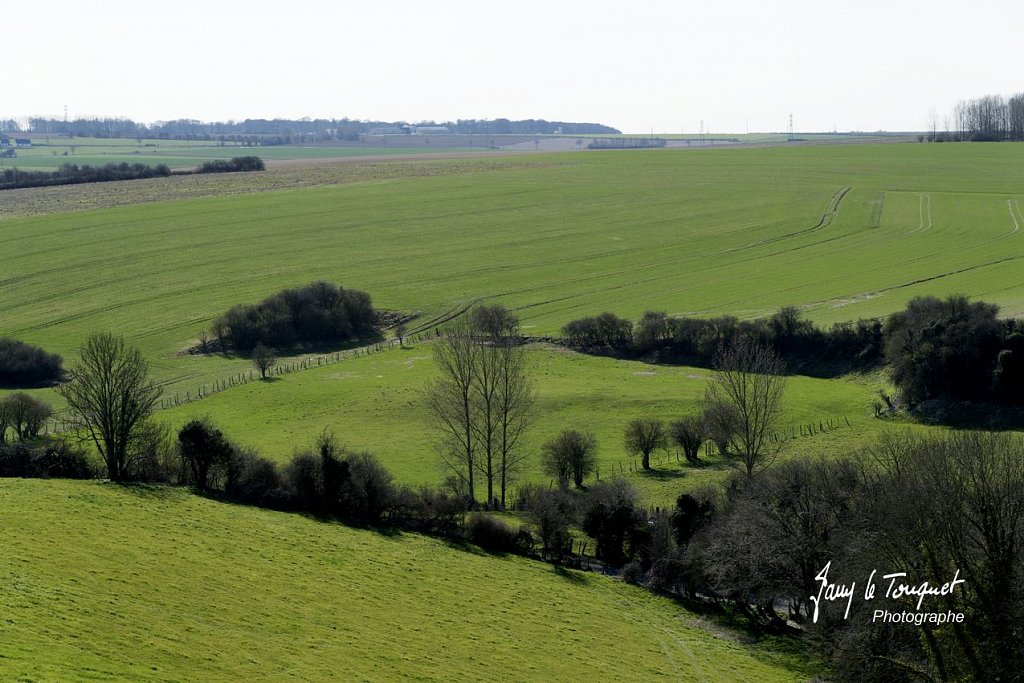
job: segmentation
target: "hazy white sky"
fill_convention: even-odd
[[[637,1],[627,2],[536,0],[496,3],[461,0],[323,1],[203,0],[137,1],[51,0],[44,3],[4,2],[3,47],[7,62],[0,92],[0,117],[61,114],[66,103],[72,115],[120,115],[143,121],[178,118],[221,120],[254,117],[342,117],[409,121],[499,117],[601,122],[629,132],[696,132],[702,119],[712,132],[785,130],[791,112],[797,130],[917,130],[926,128],[931,106],[942,116],[960,98],[1024,90],[1024,3],[1020,0],[801,0]]]

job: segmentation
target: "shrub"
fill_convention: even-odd
[[[51,478],[87,479],[96,476],[96,468],[85,451],[73,446],[61,439],[47,439],[40,443],[8,445],[0,445],[0,477]]]
[[[467,519],[465,533],[468,541],[490,552],[501,553],[520,553],[524,551],[519,545],[519,537],[516,531],[497,518],[483,513],[474,513]]]
[[[230,497],[249,504],[276,509],[284,509],[290,506],[290,501],[285,490],[283,477],[274,463],[250,450],[234,448],[231,452],[226,472],[224,491]]]

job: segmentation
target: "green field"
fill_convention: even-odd
[[[289,458],[297,448],[310,447],[322,428],[330,428],[350,448],[373,451],[404,483],[435,485],[444,478],[432,445],[437,439],[418,391],[437,373],[428,343],[401,350],[396,349],[278,377],[272,382],[253,382],[193,403],[161,412],[159,417],[175,428],[194,417],[210,416],[229,436],[280,462]],[[716,456],[707,457],[707,466],[698,468],[678,463],[674,455],[656,454],[654,473],[630,472],[633,459],[624,452],[622,431],[630,418],[646,416],[669,420],[697,412],[710,372],[706,369],[649,365],[572,353],[556,347],[536,347],[529,352],[531,375],[536,381],[538,419],[527,437],[525,480],[545,482],[537,456],[541,443],[567,427],[593,432],[598,438],[600,474],[606,477],[623,474],[639,485],[651,504],[672,505],[679,493],[726,477],[729,467]],[[783,424],[794,427],[831,419],[840,426],[829,433],[788,440],[786,455],[826,455],[849,451],[883,428],[884,423],[872,417],[873,388],[879,383],[871,378],[829,380],[793,377],[788,384]]]
[[[436,314],[478,297],[502,302],[515,310],[529,333],[555,333],[570,319],[607,310],[633,318],[652,308],[675,314],[762,316],[790,303],[821,323],[890,313],[914,295],[962,292],[1002,304],[1007,314],[1024,313],[1024,283],[1018,275],[1024,247],[1020,206],[1024,195],[1024,145],[837,146],[684,152],[654,151],[556,155],[498,160],[445,173],[455,161],[432,161],[437,175],[64,213],[0,222],[5,254],[0,285],[1,331],[71,357],[90,330],[115,329],[140,346],[170,390],[182,392],[245,367],[245,361],[175,356],[216,316],[235,303],[257,300],[279,289],[321,278],[370,291],[379,307]],[[836,211],[822,216],[846,188]]]
[[[368,291],[378,307],[420,313],[420,322],[478,301],[501,302],[515,311],[529,335],[555,335],[568,320],[609,310],[634,319],[651,308],[675,314],[757,317],[794,304],[819,324],[885,315],[917,295],[961,292],[1002,305],[1004,314],[1024,315],[1024,146],[1011,144],[881,145],[553,154],[507,158],[311,165],[229,178],[186,177],[12,194],[18,207],[0,220],[0,332],[63,354],[73,365],[78,347],[93,330],[115,330],[141,349],[169,397],[188,395],[250,369],[247,359],[181,354],[226,308],[321,278]],[[397,671],[415,678],[573,678],[723,680],[790,680],[815,675],[761,645],[751,646],[667,602],[603,577],[562,573],[523,559],[487,557],[413,535],[390,536],[199,498],[181,490],[66,482],[0,481],[0,671],[21,678],[247,679],[259,673],[274,679],[375,678]],[[410,348],[386,350],[244,384],[157,414],[175,428],[189,418],[208,415],[234,440],[280,462],[328,427],[349,447],[375,452],[403,484],[437,484],[442,478],[419,391],[434,374],[430,342],[414,341]],[[634,473],[620,443],[625,422],[640,415],[671,419],[696,410],[710,371],[584,356],[549,344],[533,344],[528,357],[538,396],[538,420],[528,439],[527,480],[540,481],[537,446],[565,426],[596,433],[602,478],[622,473],[640,486],[649,505],[670,505],[679,492],[726,478],[728,467],[715,456],[696,468],[659,455],[653,473]],[[820,457],[852,452],[891,425],[872,417],[871,403],[886,380],[882,372],[829,379],[789,378],[781,429],[834,421],[832,432],[789,439],[788,457]],[[119,192],[118,206],[84,210]],[[60,405],[49,389],[34,392]]]
[[[193,168],[210,159],[226,159],[236,156],[256,155],[266,160],[328,159],[361,156],[384,156],[461,151],[454,148],[435,149],[421,147],[379,146],[353,147],[337,147],[306,145],[287,145],[260,147],[246,147],[236,143],[221,144],[201,141],[155,140],[80,138],[67,139],[55,136],[51,138],[35,138],[32,147],[16,149],[17,157],[0,159],[0,168],[18,168],[24,170],[55,170],[65,163],[97,165],[128,163],[165,164],[175,170]]]
[[[499,558],[457,548],[413,534],[390,536],[248,507],[214,502],[175,488],[119,486],[92,482],[0,480],[0,548],[0,678],[14,681],[115,680],[394,680],[398,676],[424,680],[570,680],[580,678],[611,680],[792,681],[810,678],[814,672],[794,654],[771,653],[771,641],[742,645],[736,635],[683,610],[670,601],[603,576],[564,570],[521,558]]]

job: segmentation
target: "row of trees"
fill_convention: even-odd
[[[1024,140],[1024,93],[1019,93],[1007,98],[1000,95],[991,95],[959,102],[950,116],[945,117],[941,131],[937,115],[933,112],[931,116],[929,139],[936,141],[1020,141]]]
[[[199,174],[212,173],[245,172],[265,171],[265,164],[262,159],[256,156],[243,156],[241,157],[234,157],[229,160],[215,160],[204,162],[194,171]]]
[[[504,509],[511,486],[520,473],[524,462],[523,435],[534,420],[534,390],[527,374],[525,353],[519,333],[518,320],[500,305],[478,307],[447,325],[434,345],[434,359],[442,374],[425,388],[425,401],[441,439],[438,444],[440,456],[453,485],[471,504],[475,504],[478,477],[482,477],[486,486],[486,504],[489,509]]]
[[[60,355],[47,352],[41,348],[12,338],[0,338],[0,387],[11,388],[22,388],[44,386],[59,382],[63,375],[63,361]]]
[[[572,321],[562,329],[566,344],[586,350],[603,351],[628,356],[649,356],[660,362],[683,363],[707,367],[713,364],[720,350],[741,337],[747,337],[778,354],[791,370],[811,375],[830,376],[856,369],[865,369],[878,365],[882,359],[882,322],[875,320],[861,320],[854,323],[841,323],[822,330],[806,319],[797,307],[785,307],[766,319],[740,320],[731,316],[708,318],[670,317],[664,312],[647,311],[636,323],[609,313]]]
[[[10,168],[0,171],[0,190],[20,188],[51,186],[99,182],[107,182],[171,176],[171,170],[166,164],[148,165],[139,163],[131,164],[126,163],[110,164],[100,166],[64,164],[56,171],[27,171],[14,168]]]
[[[288,348],[300,345],[347,341],[359,338],[369,338],[375,334],[376,314],[369,294],[355,289],[344,289],[332,283],[320,281],[295,289],[285,289],[255,305],[239,304],[215,320],[209,333],[223,352],[232,351],[249,354],[259,345],[269,348]],[[209,336],[202,340],[204,346],[210,346]]]
[[[364,121],[345,118],[337,119],[247,119],[240,121],[206,122],[190,119],[182,119],[146,124],[123,118],[78,118],[68,121],[61,119],[42,117],[32,117],[24,128],[15,120],[0,121],[0,132],[13,133],[25,132],[82,137],[233,140],[240,137],[269,136],[282,139],[287,143],[339,140],[356,140],[374,128],[404,126],[406,122]],[[601,124],[548,121],[542,119],[512,120],[500,118],[492,120],[462,119],[452,122],[422,122],[418,125],[445,125],[454,133],[495,135],[514,134],[619,134],[618,130]]]

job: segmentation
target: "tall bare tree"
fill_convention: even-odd
[[[532,422],[533,390],[527,374],[525,352],[518,337],[518,321],[502,305],[480,306],[448,325],[435,345],[435,360],[441,371],[441,377],[428,385],[426,393],[428,408],[444,438],[441,447],[443,463],[467,491],[467,497],[475,501],[475,487],[478,474],[487,485],[487,507],[505,507],[509,488],[520,469],[525,456],[521,437]]]
[[[73,430],[86,434],[95,444],[106,464],[109,478],[114,481],[123,481],[131,476],[133,462],[138,454],[133,452],[139,436],[161,393],[161,389],[148,378],[148,365],[137,348],[126,346],[123,338],[109,333],[92,334],[81,350],[81,361],[70,373],[70,380],[57,388],[58,393],[67,401]]]
[[[534,421],[535,392],[527,371],[525,347],[515,337],[519,327],[515,325],[509,328],[509,332],[498,344],[497,350],[500,360],[500,376],[497,399],[498,421],[497,447],[499,456],[500,501],[501,509],[505,508],[508,490],[520,471],[526,456],[521,438]]]
[[[749,478],[769,466],[779,454],[783,442],[773,440],[773,432],[781,413],[782,399],[786,383],[784,363],[773,350],[761,346],[746,336],[740,336],[720,352],[717,362],[717,371],[706,393],[706,409],[712,416],[717,412],[733,414],[730,420],[733,424],[729,439],[731,453],[737,457]]]
[[[463,316],[447,325],[434,345],[433,353],[435,362],[441,373],[440,377],[428,384],[425,391],[425,398],[428,409],[443,439],[439,445],[443,465],[465,489],[468,502],[475,502],[476,442],[474,430],[478,407],[474,399],[474,374],[479,346],[474,338],[474,328],[469,318]]]

